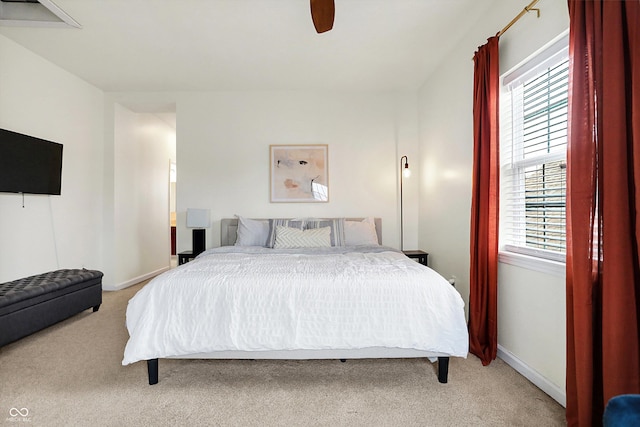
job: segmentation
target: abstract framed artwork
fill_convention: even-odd
[[[283,202],[328,202],[328,145],[270,145],[270,201],[274,203]]]

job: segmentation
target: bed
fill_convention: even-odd
[[[457,291],[441,276],[431,269],[408,258],[398,250],[381,245],[381,223],[379,219],[365,218],[350,219],[336,218],[317,220],[249,219],[241,217],[221,220],[221,246],[205,251],[193,260],[154,278],[128,302],[126,322],[130,337],[125,348],[123,366],[146,360],[150,385],[158,382],[158,360],[165,358],[196,359],[296,359],[425,358],[438,363],[438,381],[447,383],[449,357],[467,357],[468,339],[463,302]]]

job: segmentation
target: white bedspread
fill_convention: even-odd
[[[334,248],[312,253],[294,253],[290,251],[259,248],[225,247],[207,251],[192,261],[158,276],[137,293],[128,303],[126,322],[130,337],[125,349],[122,365],[144,360],[232,350],[255,351],[310,349],[358,349],[372,347],[414,349],[466,357],[468,349],[468,338],[462,299],[456,290],[439,274],[389,248],[359,251],[352,248]]]

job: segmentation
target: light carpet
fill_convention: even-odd
[[[121,362],[128,334],[125,327],[125,313],[127,302],[144,283],[118,292],[104,292],[101,309],[94,314],[90,310],[0,349],[0,425],[77,426],[116,426],[135,425],[156,426],[205,425],[228,426],[557,426],[566,424],[564,408],[499,359],[485,367],[471,354],[468,359],[451,358],[448,384],[438,384],[435,366],[424,359],[349,360],[345,363],[335,360],[302,361],[160,360],[159,384],[148,386],[145,362],[122,367]]]

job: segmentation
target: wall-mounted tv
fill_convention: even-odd
[[[62,155],[63,145],[53,142],[3,129],[0,129],[0,192],[61,195]]]

